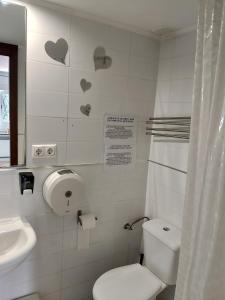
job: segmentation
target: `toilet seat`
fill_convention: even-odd
[[[102,275],[96,282],[93,288],[93,295],[95,300],[149,300],[153,298],[163,289],[165,284],[158,279],[150,270],[145,267],[138,264],[134,264],[126,266],[117,268],[109,271]]]

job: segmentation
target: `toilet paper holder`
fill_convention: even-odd
[[[82,210],[78,210],[77,213],[77,225],[78,223],[81,227],[82,225],[82,221],[80,217],[81,217],[83,213],[82,214]],[[96,216],[95,218],[96,222],[98,219]]]

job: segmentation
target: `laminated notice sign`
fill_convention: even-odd
[[[135,162],[136,156],[136,121],[135,117],[127,116],[122,116],[110,115],[106,114],[104,121],[104,141],[105,147],[104,158],[105,166],[127,166],[131,165]]]

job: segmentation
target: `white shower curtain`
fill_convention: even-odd
[[[188,173],[185,203],[184,207],[183,234],[175,300],[225,300],[225,0],[200,0],[199,7],[195,72],[191,136]]]

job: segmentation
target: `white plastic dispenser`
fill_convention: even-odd
[[[84,200],[84,182],[81,176],[71,170],[67,169],[62,169],[54,172],[48,176],[44,183],[43,188],[43,194],[44,198],[48,204],[56,214],[60,216],[64,216],[69,214],[71,215],[75,215],[80,206]]]

